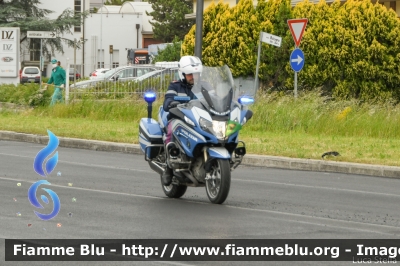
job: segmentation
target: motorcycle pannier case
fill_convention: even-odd
[[[139,139],[140,147],[143,153],[146,153],[146,157],[149,159],[155,158],[159,153],[163,147],[162,135],[162,131],[158,122],[153,119],[146,118],[142,118],[140,122],[139,133]]]

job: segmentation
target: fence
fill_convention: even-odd
[[[70,79],[68,94],[69,101],[86,98],[99,99],[109,99],[136,98],[146,91],[151,90],[163,95],[172,81],[179,79],[178,68],[169,68],[165,65],[162,67],[154,65],[133,65],[131,66],[125,66],[113,69],[103,74],[104,76],[97,78],[92,78],[86,77],[75,81],[72,76]]]
[[[110,99],[137,98],[141,96],[145,91],[152,90],[159,94],[158,96],[164,95],[171,81],[179,80],[178,69],[175,64],[171,67],[164,63],[156,65],[137,65],[120,67],[106,72],[104,77],[100,79],[91,79],[87,77],[76,81],[72,78],[70,82],[68,99],[71,101],[87,98],[96,99]],[[234,78],[235,86],[240,89],[241,93],[246,94],[254,95],[253,89],[254,87],[254,78],[250,77],[246,78]]]

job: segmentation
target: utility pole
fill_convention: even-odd
[[[195,43],[195,56],[197,56],[201,61],[202,57],[202,38],[203,18],[203,5],[204,0],[197,0],[196,15],[196,24]]]

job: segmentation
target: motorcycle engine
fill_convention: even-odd
[[[205,177],[206,175],[204,167],[204,159],[201,157],[197,157],[194,163],[192,163],[192,167],[191,170],[194,176],[197,180],[201,182],[205,182]]]

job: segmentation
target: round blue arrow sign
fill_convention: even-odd
[[[292,51],[290,58],[290,64],[292,68],[295,72],[299,72],[303,68],[305,61],[305,59],[304,54],[302,50],[298,48],[296,48],[296,49]]]

